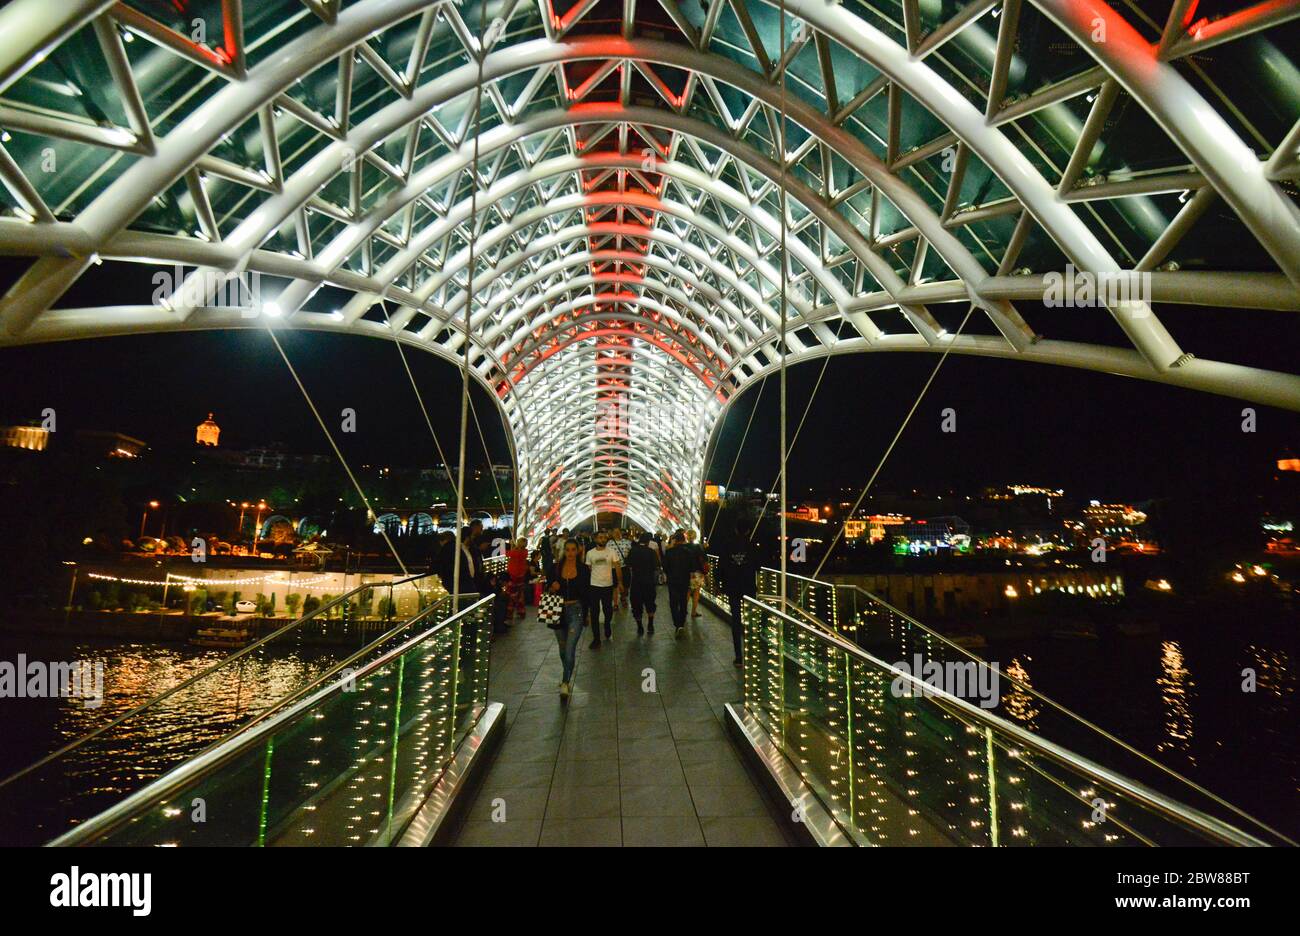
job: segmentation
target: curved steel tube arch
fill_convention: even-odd
[[[1154,43],[1102,0],[1007,0],[996,29],[980,18],[993,4],[972,4],[925,35],[887,0],[872,9],[851,0],[784,0],[797,28],[789,56],[773,56],[776,0],[737,18],[742,34],[721,35],[719,1],[703,9],[625,0],[623,27],[612,33],[590,19],[590,2],[557,12],[551,0],[494,4],[505,26],[484,50],[456,4],[426,0],[358,0],[319,22],[297,0],[231,1],[246,32],[224,37],[236,60],[212,60],[155,30],[152,58],[126,58],[109,2],[15,0],[0,15],[0,125],[74,145],[92,168],[103,151],[114,161],[80,182],[86,196],[76,204],[0,145],[0,178],[13,209],[0,219],[0,252],[37,258],[0,303],[0,346],[98,335],[261,325],[204,302],[53,309],[67,289],[103,258],[283,277],[284,326],[386,337],[459,363],[467,316],[472,377],[495,396],[518,464],[521,526],[619,505],[639,522],[693,522],[692,498],[729,402],[778,365],[857,351],[944,351],[1088,368],[1300,409],[1300,376],[1193,357],[1174,340],[1150,302],[1222,304],[1246,288],[1245,308],[1300,309],[1300,213],[1280,182],[1300,174],[1296,127],[1262,159],[1170,63],[1197,46],[1175,16]],[[1115,258],[1130,251],[1085,204],[1143,196],[1139,272],[1153,275],[1155,296],[1121,297],[1108,308],[1131,347],[1063,341],[1036,334],[1016,310],[1058,270],[1017,266],[1028,233],[1038,226],[1076,268],[1094,275],[1129,272]],[[32,68],[92,23],[130,127],[92,125],[27,107]],[[1078,183],[1118,93],[1134,100],[1186,157],[1145,175]],[[1097,66],[1011,100],[1006,93],[1019,9],[1029,3],[1067,34]],[[1162,265],[1216,197],[1269,259],[1257,269],[1182,271]],[[1058,168],[1016,124],[1090,89],[1101,90],[1087,120],[1056,121],[1078,135],[1068,167]],[[145,63],[176,53],[194,73],[177,116],[152,97]],[[674,432],[614,440],[597,436],[596,421],[659,405],[675,415]],[[975,305],[996,333],[947,336],[927,304]],[[945,129],[907,152],[899,145],[902,97],[910,96]],[[990,74],[963,74],[943,45],[957,36],[979,37],[993,53]],[[150,207],[176,182],[185,188],[175,211],[204,236],[162,234]],[[233,163],[220,144],[256,120],[265,169]],[[1010,195],[965,203],[960,176],[976,160]],[[790,153],[769,153],[785,70],[796,88],[784,108],[797,137]],[[474,143],[465,114],[482,62],[491,124]],[[411,55],[361,76],[344,59],[391,46]],[[1290,20],[1273,9],[1262,27],[1245,14],[1215,36],[1218,43]],[[337,316],[310,308],[325,284],[355,293]],[[920,170],[949,145],[959,166],[945,185]],[[334,115],[309,89],[340,61]],[[787,253],[781,256],[776,191],[783,182],[792,207]],[[1162,226],[1157,194],[1183,190],[1193,197]],[[792,314],[783,354],[774,309],[784,280]],[[886,335],[870,315],[899,309],[912,331]],[[865,85],[837,75],[837,55],[876,73]],[[640,33],[638,13],[656,20],[659,38]],[[271,27],[298,16],[289,40]],[[391,329],[371,308],[388,299]],[[865,117],[878,93],[888,113]],[[1095,22],[1106,24],[1107,42],[1092,41]],[[469,179],[475,149],[485,172]],[[882,31],[892,16],[902,40]],[[842,164],[858,181],[836,181]],[[473,203],[481,229],[467,229]],[[1012,218],[1009,235],[990,224]]]

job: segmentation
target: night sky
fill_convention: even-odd
[[[1017,482],[1063,487],[1071,497],[1134,500],[1187,492],[1210,498],[1224,485],[1257,483],[1280,454],[1300,448],[1300,415],[1258,405],[1258,432],[1249,436],[1240,430],[1242,401],[1104,374],[1036,364],[950,355],[877,484],[878,491],[976,492],[982,486]],[[0,349],[4,389],[0,418],[7,424],[37,417],[45,406],[56,408],[60,430],[116,429],[164,449],[192,444],[194,426],[212,410],[222,428],[222,446],[243,448],[280,440],[296,451],[327,453],[327,444],[267,335],[257,330],[125,337]],[[861,488],[937,359],[929,354],[865,354],[833,357],[791,460],[791,497],[813,488]],[[280,329],[281,341],[320,408],[328,415],[350,406],[358,412],[358,433],[337,435],[348,458],[356,463],[428,466],[438,460],[394,344],[376,339]],[[748,391],[730,412],[710,477],[725,482],[754,401],[761,405],[738,464],[734,485],[770,486],[777,465],[777,381],[773,378],[759,401],[757,388]],[[1187,309],[1184,318],[1213,340],[1205,356],[1282,368],[1300,345],[1292,314],[1277,341],[1259,345],[1248,333],[1212,329],[1213,322],[1276,315]],[[440,440],[454,462],[461,380],[455,366],[408,347],[407,352]],[[822,360],[791,368],[789,382],[791,432],[822,367]],[[475,390],[476,403],[494,461],[509,461],[499,419],[485,393]],[[957,433],[940,432],[940,411],[950,406],[957,410]],[[471,423],[469,463],[483,463],[482,451]],[[1206,347],[1205,339],[1172,329],[1186,347]]]
[[[0,370],[5,376],[6,393],[0,411],[6,423],[37,417],[45,406],[55,408],[61,429],[112,429],[140,438],[159,450],[193,445],[195,426],[212,411],[221,429],[221,446],[238,449],[282,442],[295,452],[330,454],[329,445],[273,343],[263,331],[250,329],[179,334],[158,334],[58,343],[0,350]],[[280,329],[280,341],[348,460],[356,464],[428,467],[439,462],[415,393],[392,341]],[[445,454],[455,464],[458,440],[461,376],[455,365],[409,347],[404,350]],[[473,397],[494,462],[510,462],[495,404],[478,388]],[[468,463],[483,464],[482,446],[471,420]],[[356,434],[340,432],[341,412],[346,406],[357,410]]]
[[[877,480],[874,490],[975,493],[984,486],[1014,482],[1064,488],[1071,497],[1134,501],[1162,495],[1200,493],[1209,498],[1220,484],[1258,483],[1282,452],[1300,440],[1300,414],[1256,405],[1257,433],[1241,432],[1242,401],[1127,378],[1040,364],[950,355]],[[824,488],[846,485],[857,491],[865,484],[937,360],[929,354],[867,354],[833,357],[791,458],[790,497],[810,486]],[[779,455],[777,380],[765,389],[734,480],[768,489],[775,479]],[[731,412],[711,477],[725,482],[758,388],[744,395]],[[789,423],[792,434],[824,362],[814,360],[789,371]],[[949,406],[956,410],[957,432],[941,432],[941,412]]]

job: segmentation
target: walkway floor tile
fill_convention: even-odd
[[[638,636],[626,610],[616,614],[614,639],[590,650],[588,635],[580,642],[574,695],[565,704],[558,695],[559,661],[555,637],[530,617],[493,641],[489,698],[507,702],[506,735],[455,839],[459,846],[629,846],[784,845],[789,843],[756,784],[743,766],[723,723],[723,704],[740,698],[739,673],[732,665],[729,626],[710,613],[689,623],[681,639],[674,639],[668,626],[654,636]]]

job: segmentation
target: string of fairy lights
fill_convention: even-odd
[[[939,701],[927,700],[924,688],[912,684],[898,692],[893,668],[880,669],[757,602],[777,595],[779,571],[760,570],[757,601],[746,602],[744,702],[805,776],[840,825],[865,842],[877,844],[936,843],[955,840],[978,844],[1068,844],[1083,840],[1106,846],[1146,838],[1114,813],[1117,803],[1107,802],[1107,823],[1092,818],[1097,786],[1077,787],[1065,776]],[[904,659],[968,661],[967,657],[883,602],[865,599],[843,586],[792,577],[786,600],[828,630],[863,645],[890,647]],[[1079,824],[1072,829],[1059,818],[1076,811]]]
[[[463,736],[487,705],[490,617],[487,604],[466,611],[453,621],[450,602],[443,602],[420,621],[431,626],[424,638],[391,661],[356,679],[355,685],[331,696],[326,704],[312,707],[286,723],[246,758],[234,782],[246,785],[249,772],[259,773],[256,832],[256,844],[305,844],[324,837],[327,844],[390,844],[404,825],[402,808],[426,777],[434,776],[452,759]],[[168,803],[160,809],[161,818],[175,824],[184,823],[187,813]],[[212,831],[223,834],[230,824],[205,824],[193,827],[200,834]]]
[[[325,575],[299,580],[268,575],[227,579],[184,576],[176,573],[166,573],[165,580],[143,579],[92,572],[86,577],[97,580],[128,585],[152,587],[185,586],[212,588],[240,585],[256,585],[283,586],[292,590],[302,589],[323,591],[344,587],[335,576]],[[412,582],[393,583],[389,582],[375,582],[375,588],[413,589],[422,592],[440,590]]]
[[[745,604],[745,703],[807,779],[842,828],[872,844],[936,844],[955,841],[987,845],[1127,844],[1150,841],[1144,832],[1119,816],[1120,801],[1113,792],[1038,758],[963,715],[911,681],[900,693],[894,683],[898,672],[852,654],[753,599]],[[950,658],[949,648],[905,616],[882,604],[853,605],[829,583],[801,583],[788,596],[800,609],[826,622],[834,606],[843,632],[858,631],[868,645],[888,644],[908,659],[914,653],[926,661]],[[1097,802],[1105,802],[1106,822],[1098,822],[1093,815]],[[1075,826],[1060,820],[1073,812],[1078,818]]]
[[[182,584],[209,585],[236,585],[269,583],[276,584],[289,584],[289,579],[278,579],[267,575],[243,578],[215,579],[185,576],[175,573],[167,573],[164,580],[137,579],[93,572],[88,574],[88,578],[135,585],[159,585]],[[326,580],[330,576],[321,576],[317,578],[291,583],[296,587],[308,587],[314,583]]]
[[[426,776],[451,760],[463,729],[474,722],[487,701],[487,609],[479,608],[365,678],[348,697],[361,715],[350,720],[354,733],[351,743],[352,770],[342,792],[327,789],[325,799],[319,796],[320,780],[309,774],[302,779],[307,803],[302,807],[303,819],[309,821],[318,810],[331,808],[330,798],[344,810],[344,839],[355,846],[376,841],[390,842],[395,831],[394,814],[414,777]],[[303,836],[314,836],[316,822],[298,829]],[[308,762],[319,767],[321,758]]]

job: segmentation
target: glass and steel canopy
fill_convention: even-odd
[[[376,335],[460,362],[467,349],[472,376],[497,398],[516,451],[523,530],[616,510],[652,528],[691,523],[709,441],[729,399],[780,364],[853,351],[946,351],[1082,367],[1300,409],[1300,376],[1236,363],[1176,338],[1189,306],[1228,306],[1256,316],[1265,342],[1268,311],[1300,312],[1300,72],[1300,5],[1295,2],[1035,0],[787,0],[461,0],[11,0],[0,13],[0,253],[30,260],[0,301],[0,344],[179,329],[291,327]],[[1054,277],[1074,271],[1096,277],[1141,272],[1142,291],[1060,309],[1043,307]],[[260,277],[260,309],[223,304],[210,272]],[[159,297],[154,274],[179,263],[187,281]],[[780,344],[783,281],[789,333]]]

